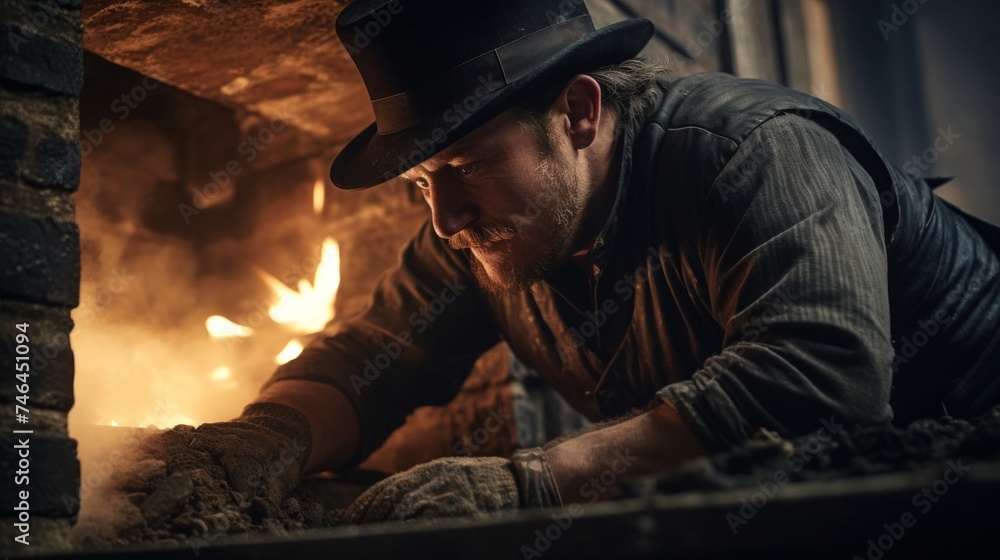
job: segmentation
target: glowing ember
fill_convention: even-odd
[[[179,414],[172,415],[154,419],[151,415],[146,415],[141,422],[138,423],[136,427],[154,427],[158,429],[168,429],[178,425],[198,425],[200,423],[185,415]]]
[[[325,196],[325,187],[323,179],[320,178],[316,180],[314,185],[313,202],[313,209],[316,214],[321,214],[324,208]]]
[[[211,379],[218,381],[224,381],[230,379],[232,375],[231,369],[227,366],[220,366],[215,369],[211,375]]]
[[[235,323],[224,317],[217,315],[212,315],[206,321],[206,327],[210,335],[214,338],[231,338],[235,337],[244,338],[250,337],[253,333],[253,329]]]
[[[272,320],[287,327],[294,332],[301,334],[309,334],[321,331],[334,315],[334,304],[340,281],[340,259],[339,246],[333,239],[327,238],[324,242],[321,258],[312,285],[305,279],[299,280],[298,291],[292,289],[266,272],[260,270],[256,271],[275,293],[277,302],[269,308],[269,314]]]
[[[199,424],[190,417],[179,413],[172,413],[170,414],[160,414],[155,418],[150,414],[146,414],[141,421],[137,422],[133,421],[124,421],[120,423],[116,420],[110,420],[105,425],[103,421],[98,421],[97,424],[118,427],[143,428],[153,427],[159,429],[168,429],[180,424],[193,425]]]
[[[291,340],[285,347],[275,358],[276,362],[280,365],[288,362],[297,357],[303,351],[303,345],[295,340]]]

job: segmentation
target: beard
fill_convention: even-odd
[[[554,150],[544,150],[535,173],[539,180],[536,195],[525,203],[525,215],[515,214],[510,216],[512,225],[498,225],[471,227],[458,233],[448,241],[455,249],[469,249],[472,254],[470,261],[473,274],[483,291],[497,295],[517,293],[535,284],[567,261],[583,220],[586,197],[582,182],[569,162],[562,160]]]

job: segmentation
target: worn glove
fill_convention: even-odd
[[[142,441],[139,447],[139,454],[165,461],[168,475],[198,469],[204,469],[213,465],[220,467],[231,488],[248,497],[267,497],[277,503],[297,485],[311,448],[311,436],[309,424],[305,417],[292,407],[283,404],[263,402],[248,405],[241,416],[231,421],[205,424],[193,429],[189,426],[178,426]]]
[[[561,505],[561,500],[544,457],[543,449],[536,448],[513,453],[510,460],[497,457],[475,458],[442,458],[417,466],[379,482],[367,490],[346,510],[340,521],[350,523],[359,523],[499,514],[523,508],[551,507]]]
[[[206,424],[196,428],[185,425],[158,432],[133,443],[133,452],[115,465],[98,487],[89,489],[93,493],[89,502],[85,502],[73,531],[73,541],[84,547],[105,547],[163,537],[165,531],[189,534],[194,529],[178,530],[177,525],[201,523],[198,538],[206,539],[206,531],[216,535],[231,523],[243,523],[244,512],[263,514],[278,507],[283,497],[296,486],[311,445],[310,429],[307,420],[293,408],[276,403],[256,403],[245,408],[242,415],[232,421]],[[204,516],[215,518],[210,531],[206,527]]]

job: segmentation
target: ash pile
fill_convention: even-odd
[[[149,449],[148,443],[140,441],[128,458],[118,465],[99,488],[83,504],[72,534],[75,546],[83,550],[102,550],[140,545],[146,546],[189,547],[195,551],[215,543],[246,541],[249,537],[263,534],[278,538],[287,538],[303,534],[308,530],[336,526],[342,509],[327,509],[307,480],[279,501],[268,495],[265,486],[259,486],[254,496],[239,492],[230,486],[223,468],[208,453],[184,445],[183,437],[178,439],[176,449]],[[192,427],[180,425],[172,431],[183,434]]]
[[[818,431],[788,441],[765,429],[759,430],[754,439],[727,452],[700,459],[675,472],[631,481],[617,491],[617,497],[631,497],[699,491],[713,491],[752,488],[763,482],[774,481],[776,472],[783,478],[778,483],[841,479],[906,472],[958,462],[955,467],[960,470],[963,463],[984,463],[1000,460],[1000,404],[984,415],[970,420],[958,419],[947,416],[936,419],[922,419],[903,427],[884,425],[847,428],[832,419],[825,419]]]

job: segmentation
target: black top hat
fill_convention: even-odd
[[[596,30],[583,0],[357,0],[344,9],[336,23],[338,36],[352,56],[367,88],[377,120],[344,147],[331,166],[330,177],[336,187],[349,190],[368,188],[394,178],[442,150],[517,103],[520,95],[555,79],[589,71],[635,57],[653,35],[653,24],[642,18],[626,20]]]

